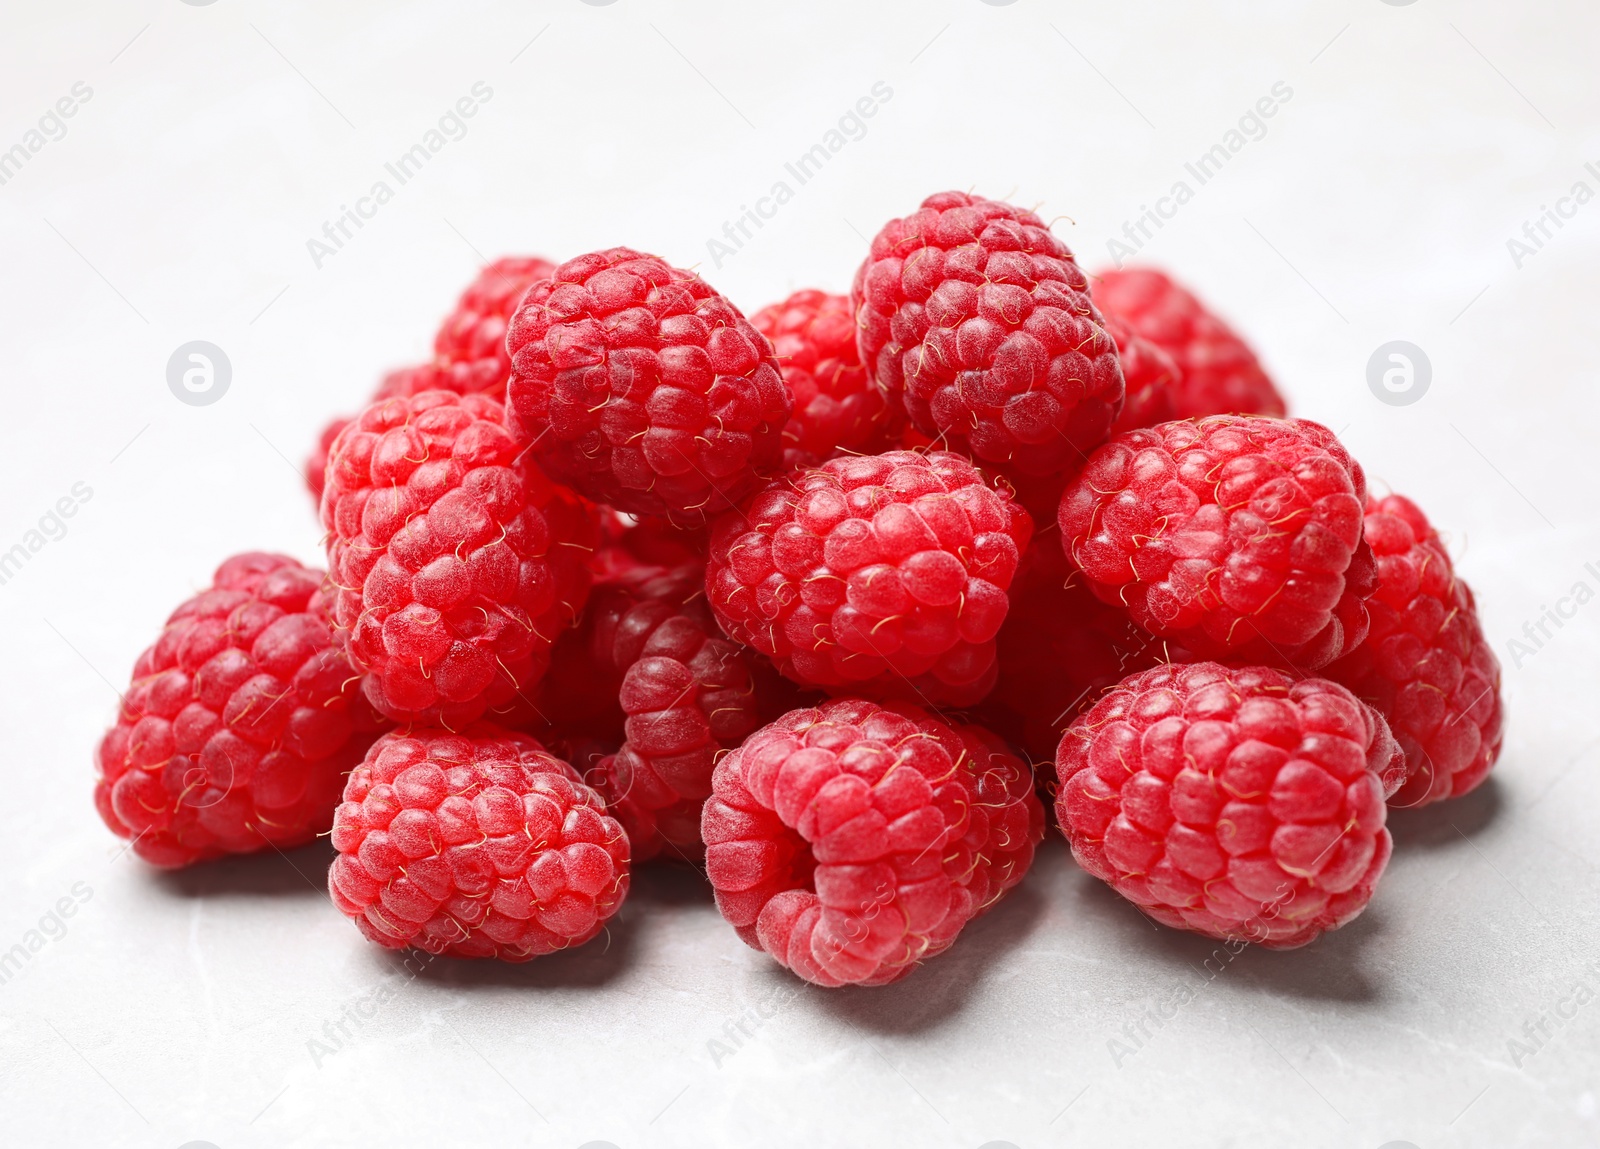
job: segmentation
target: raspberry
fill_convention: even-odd
[[[511,367],[505,339],[507,325],[521,298],[534,283],[551,278],[557,265],[541,257],[505,257],[487,264],[461,295],[453,312],[442,322],[434,341],[435,363],[440,377],[425,389],[443,388],[461,393],[483,392],[502,400]]]
[[[808,981],[830,987],[850,983],[881,985],[898,979],[951,945],[962,928],[1023,878],[1043,831],[1043,814],[1028,770],[994,736],[978,727],[947,725],[908,703],[884,707],[858,700],[839,700],[788,714],[753,735],[718,764],[702,820],[708,871],[719,909],[743,939]]]
[[[1181,650],[1137,627],[1122,608],[1101,602],[1084,585],[1082,577],[1072,569],[1053,534],[1034,539],[1026,551],[1011,590],[1011,608],[997,638],[998,682],[977,713],[978,720],[1024,749],[1035,764],[1052,762],[1063,728],[1128,674],[1183,657]],[[1047,771],[1046,784],[1054,785],[1053,771]]]
[[[692,273],[627,248],[616,248],[572,259],[528,292],[512,318],[506,342],[514,367],[508,390],[510,426],[553,478],[570,483],[587,496],[626,512],[667,515],[680,525],[694,526],[733,504],[781,466],[783,430],[792,402],[767,342],[730,302]]]
[[[629,835],[638,862],[663,853],[692,860],[701,853],[700,809],[709,794],[716,755],[737,745],[763,723],[751,651],[722,637],[705,603],[703,569],[695,565],[649,579],[631,589],[615,587],[603,589],[592,608],[595,655],[621,680],[612,693],[625,717],[625,738],[618,752],[598,763],[597,785]]]
[[[1369,622],[1361,599],[1373,586],[1376,571],[1362,539],[1363,473],[1330,431],[1311,421],[1215,415],[1205,420],[1172,422],[1120,434],[1097,451],[1062,496],[1059,517],[1063,546],[1101,600],[1125,605],[1135,622],[1158,636],[1171,637],[1201,656],[1316,670],[1360,643]]]
[[[436,954],[524,961],[586,942],[617,911],[629,888],[629,841],[619,824],[606,813],[600,796],[580,781],[574,769],[528,737],[480,723],[459,734],[422,730],[392,733],[377,741],[350,776],[334,820],[332,842],[338,853],[329,874],[330,897],[368,939],[390,948],[414,947]]]
[[[1126,392],[1125,403],[1111,430],[1113,434],[1165,422],[1177,417],[1173,404],[1173,394],[1179,378],[1179,370],[1173,358],[1158,345],[1140,336],[1115,316],[1108,313],[1104,316],[1105,327],[1116,343],[1123,372]]]
[[[1246,343],[1193,295],[1162,272],[1146,269],[1104,271],[1093,287],[1093,299],[1108,318],[1119,320],[1135,333],[1167,352],[1177,364],[1178,376],[1171,391],[1174,418],[1186,418],[1219,414],[1254,414],[1284,416],[1286,404]]]
[[[1005,494],[989,486],[971,462],[953,453],[893,451],[881,455],[835,458],[814,469],[792,472],[754,497],[744,510],[726,513],[714,526],[706,583],[712,609],[726,634],[772,658],[782,673],[799,684],[885,696],[917,696],[933,704],[967,705],[980,700],[994,682],[994,638],[1008,610],[1007,590],[1032,531],[1030,517]]]
[[[916,429],[982,461],[1027,475],[1052,475],[1074,467],[1105,438],[1123,403],[1124,385],[1115,347],[1090,299],[1087,280],[1068,249],[1032,211],[954,191],[930,196],[913,215],[888,222],[875,238],[851,288],[862,358],[892,402],[902,405]]]
[[[1057,817],[1079,863],[1160,923],[1224,939],[1242,939],[1276,949],[1299,946],[1352,919],[1366,906],[1391,852],[1384,799],[1404,775],[1404,759],[1382,716],[1337,684],[1258,667],[1229,669],[1210,662],[1159,667],[1129,677],[1068,728],[1059,746]]]
[[[347,632],[350,657],[366,674],[364,689],[375,707],[397,720],[441,722],[453,727],[509,704],[543,675],[552,642],[583,606],[590,580],[587,561],[599,534],[593,510],[524,461],[502,422],[502,405],[486,396],[432,391],[377,402],[361,414],[335,443],[322,504],[332,576],[338,586],[336,624]]]
[[[1408,780],[1390,801],[1395,807],[1417,806],[1465,794],[1479,785],[1497,760],[1503,739],[1499,663],[1481,629],[1471,590],[1456,575],[1438,534],[1418,507],[1399,495],[1367,503],[1364,534],[1376,557],[1379,586],[1366,603],[1373,622],[1366,641],[1325,672],[1385,715],[1406,756]]]
[[[505,327],[518,301],[532,283],[551,276],[556,266],[542,257],[503,257],[486,265],[459,298],[455,309],[442,323],[434,339],[434,358],[431,362],[387,373],[370,401],[415,395],[428,390],[451,390],[460,394],[483,393],[502,401],[511,364],[504,345]],[[328,423],[306,465],[307,486],[320,502],[328,453],[336,436],[351,419],[341,417]]]
[[[178,607],[157,642],[139,656],[115,724],[98,745],[95,805],[110,830],[133,840],[133,852],[158,867],[178,867],[222,855],[296,846],[311,840],[329,826],[344,773],[358,760],[380,725],[354,687],[354,674],[329,625],[323,574],[280,554],[245,553],[221,563],[211,587]]]
[[[814,466],[838,453],[873,454],[896,447],[904,420],[872,381],[857,350],[855,324],[849,297],[804,289],[752,315],[751,323],[774,344],[777,359],[793,397],[793,412],[784,431],[785,467]]]

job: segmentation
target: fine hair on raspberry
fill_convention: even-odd
[[[508,388],[509,426],[553,478],[623,512],[665,515],[680,525],[696,526],[736,502],[782,467],[783,431],[793,404],[768,342],[727,299],[693,273],[629,248],[614,248],[571,259],[526,292],[506,333],[513,370]]]
[[[994,684],[994,639],[1009,609],[1008,589],[1032,530],[1030,517],[967,459],[949,452],[890,451],[876,456],[838,457],[816,468],[793,471],[714,524],[706,593],[725,633],[771,658],[783,674],[803,685],[879,697],[906,697],[936,705],[969,705],[981,699]]]
[[[1301,679],[1271,668],[1196,663],[1159,666],[1127,678],[1065,730],[1057,755],[1057,818],[1078,862],[1160,923],[1218,938],[1243,940],[1273,948],[1293,948],[1347,922],[1365,909],[1392,850],[1384,801],[1404,777],[1404,758],[1381,715],[1343,687],[1323,679]]]
[[[888,984],[950,947],[964,926],[1023,878],[1043,831],[1043,815],[1028,768],[982,728],[945,723],[914,706],[842,699],[789,713],[756,733],[719,762],[702,818],[708,871],[719,909],[746,943],[765,952],[803,979],[823,986]]]
[[[1172,638],[1202,656],[1314,671],[1359,645],[1369,626],[1363,599],[1375,586],[1376,570],[1361,535],[1366,486],[1362,470],[1328,428],[1304,419],[1279,420],[1248,416],[1216,416],[1196,421],[1174,421],[1119,434],[1095,452],[1061,497],[1058,520],[1065,552],[1099,598],[1125,607],[1136,623],[1159,636]]]
[[[253,552],[233,556],[218,567],[211,586],[175,609],[156,643],[139,656],[115,723],[98,744],[95,804],[108,828],[131,841],[134,854],[157,866],[178,867],[227,854],[299,846],[328,829],[344,773],[360,758],[382,724],[357,690],[358,679],[330,625],[324,575],[286,556]]]
[[[892,402],[901,405],[917,430],[983,463],[1034,476],[1054,475],[1081,465],[1086,454],[1106,437],[1124,402],[1124,382],[1116,348],[1090,298],[1088,281],[1069,250],[1034,212],[960,191],[930,195],[913,215],[889,221],[876,235],[851,287],[861,358]]]
[[[572,768],[533,739],[483,723],[456,734],[421,729],[394,732],[377,741],[349,777],[334,820],[332,839],[338,854],[329,873],[329,896],[369,939],[387,948],[413,947],[437,954],[522,961],[581,944],[596,935],[625,899],[631,881],[628,836]]]
[[[338,587],[335,621],[346,632],[350,657],[366,675],[363,687],[374,706],[395,719],[461,725],[524,700],[547,666],[550,646],[583,608],[591,578],[587,562],[599,539],[595,512],[571,491],[552,483],[522,455],[504,426],[501,405],[486,396],[432,391],[378,402],[362,413],[335,441],[322,506],[332,578]]]

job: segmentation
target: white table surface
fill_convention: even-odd
[[[93,495],[0,591],[0,952],[20,943],[76,887],[76,913],[0,986],[0,1124],[7,1145],[246,1146],[452,1145],[1239,1146],[1559,1146],[1600,1144],[1600,802],[1595,695],[1600,606],[1584,606],[1514,666],[1509,642],[1581,582],[1600,591],[1595,314],[1600,203],[1585,203],[1518,266],[1506,242],[1580,180],[1600,192],[1595,9],[1591,4],[1349,0],[1188,5],[1040,0],[843,3],[305,3],[68,0],[6,7],[0,19],[0,150],[11,147],[80,81],[91,93],[0,189],[0,551],[19,541],[78,482]],[[1151,926],[1049,844],[1027,883],[947,954],[894,988],[838,992],[802,987],[733,937],[692,875],[644,871],[605,943],[522,967],[436,961],[414,976],[358,936],[321,893],[326,848],[158,874],[125,854],[91,810],[92,750],[139,650],[225,555],[261,547],[317,560],[320,534],[295,469],[326,417],[357,405],[383,368],[424,356],[432,328],[485,255],[634,244],[699,270],[749,311],[801,285],[844,289],[875,227],[936,190],[960,186],[1038,206],[1087,265],[1280,80],[1292,96],[1139,253],[1177,271],[1250,335],[1298,411],[1338,429],[1377,485],[1411,494],[1445,528],[1505,667],[1510,734],[1494,781],[1466,801],[1393,817],[1397,853],[1368,914],[1306,950],[1245,953],[1209,978],[1207,941]],[[492,93],[454,139],[318,268],[306,244],[481,80]],[[717,264],[706,243],[881,81],[889,99],[736,253]],[[216,405],[184,406],[166,387],[168,355],[195,338],[224,348],[234,379]],[[1367,389],[1368,355],[1393,338],[1424,347],[1434,378],[1421,402],[1390,407]],[[1176,993],[1194,999],[1119,1058],[1124,1028]]]

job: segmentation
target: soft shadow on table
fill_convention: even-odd
[[[605,985],[628,971],[636,957],[638,924],[672,909],[713,903],[711,890],[701,872],[684,864],[646,864],[634,872],[629,897],[597,937],[582,945],[524,963],[411,955],[409,969],[420,980],[454,988],[494,987],[541,988],[592,988]]]
[[[1005,968],[1000,955],[1018,946],[1032,933],[1044,910],[1044,894],[1035,884],[1024,882],[982,917],[968,925],[948,951],[931,960],[897,983],[880,987],[850,987],[829,990],[813,988],[809,995],[820,1009],[856,1026],[881,1034],[912,1035],[930,1030],[961,1011],[981,979]]]
[[[210,897],[252,897],[327,896],[327,877],[335,852],[327,839],[323,838],[305,846],[286,851],[269,850],[248,855],[225,857],[178,870],[150,871],[152,883],[172,896],[193,898]]]
[[[1382,985],[1367,977],[1362,952],[1383,933],[1382,907],[1369,907],[1355,920],[1296,950],[1269,950],[1260,946],[1229,943],[1161,925],[1147,918],[1109,887],[1097,881],[1084,895],[1090,899],[1108,899],[1107,913],[1124,912],[1140,922],[1146,934],[1137,941],[1142,960],[1159,963],[1169,968],[1175,977],[1208,986],[1225,983],[1266,991],[1276,996],[1355,1004],[1373,1003],[1382,997]]]
[[[1499,817],[1505,802],[1504,790],[1498,778],[1492,774],[1476,790],[1462,797],[1412,809],[1390,809],[1387,824],[1394,841],[1396,853],[1434,849],[1460,843],[1462,835],[1470,839],[1486,829]]]

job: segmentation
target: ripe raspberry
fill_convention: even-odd
[[[504,257],[487,264],[461,295],[452,313],[442,322],[434,341],[435,363],[442,377],[426,389],[442,388],[463,393],[483,392],[502,400],[511,369],[505,338],[507,326],[521,298],[534,283],[551,278],[557,266],[548,260],[536,257]]]
[[[902,405],[916,428],[981,461],[1029,475],[1052,475],[1080,465],[1085,455],[1105,439],[1123,403],[1124,385],[1115,347],[1089,297],[1087,280],[1068,249],[1033,212],[963,193],[947,192],[931,196],[909,217],[890,221],[875,238],[851,289],[862,359],[893,403]]]
[[[625,247],[585,255],[561,265],[552,279],[533,285],[513,316],[506,341],[514,366],[509,388],[509,425],[549,474],[594,499],[626,512],[667,515],[680,525],[697,525],[734,503],[781,466],[783,428],[790,414],[791,399],[767,342],[730,302],[692,273]]]
[[[1229,669],[1212,662],[1159,667],[1129,677],[1068,728],[1059,745],[1057,817],[1079,863],[1161,923],[1219,938],[1248,940],[1273,948],[1293,948],[1351,920],[1366,906],[1391,852],[1384,800],[1404,776],[1404,758],[1381,715],[1336,684],[1257,667]]]
[[[597,583],[629,580],[635,568],[644,567],[671,569],[690,564],[703,566],[709,545],[708,531],[674,528],[664,519],[652,517],[636,518],[602,505],[600,509],[601,543],[591,563]]]
[[[1174,359],[1158,345],[1140,336],[1118,318],[1108,313],[1104,317],[1104,324],[1117,346],[1126,388],[1125,403],[1111,430],[1113,435],[1128,430],[1152,426],[1178,417],[1173,407],[1173,396],[1180,374]]]
[[[884,707],[858,700],[839,700],[790,713],[753,735],[718,764],[702,820],[708,872],[720,911],[748,945],[765,951],[806,981],[825,986],[890,983],[950,946],[965,925],[1024,877],[1043,832],[1043,815],[1029,772],[993,735],[975,726],[949,726],[908,703]]]
[[[1418,507],[1400,495],[1367,502],[1364,534],[1376,557],[1379,585],[1366,604],[1373,621],[1366,642],[1327,669],[1325,674],[1382,711],[1406,755],[1408,780],[1390,801],[1396,807],[1417,806],[1465,794],[1479,785],[1497,760],[1503,739],[1499,663],[1481,629],[1471,590],[1456,575],[1438,534]]]
[[[756,681],[754,652],[722,637],[705,602],[703,568],[695,565],[653,577],[632,588],[605,587],[592,607],[594,650],[621,680],[613,693],[625,717],[625,740],[616,754],[599,762],[595,783],[628,833],[638,862],[662,854],[693,860],[701,854],[700,809],[710,792],[716,755],[735,746],[762,725],[763,717]]]
[[[784,676],[805,685],[884,696],[917,696],[933,704],[967,705],[980,700],[994,682],[994,638],[1008,611],[1007,590],[1032,531],[1031,519],[1005,493],[990,487],[970,461],[952,453],[892,451],[877,456],[843,457],[783,477],[714,525],[706,585],[711,606],[726,634],[772,658]]]
[[[1361,599],[1374,586],[1375,570],[1361,534],[1365,482],[1362,471],[1331,432],[1315,422],[1243,416],[1216,416],[1198,421],[1177,421],[1121,434],[1098,450],[1064,493],[1058,514],[1064,548],[1101,600],[1125,605],[1135,622],[1158,636],[1171,637],[1202,656],[1315,670],[1359,644],[1369,624]]]
[[[1093,299],[1102,311],[1170,354],[1178,368],[1178,377],[1172,390],[1173,418],[1186,418],[1219,414],[1257,414],[1283,417],[1286,404],[1246,343],[1193,295],[1163,273],[1152,269],[1106,270],[1093,285]]]
[[[1130,674],[1161,662],[1187,658],[1180,648],[1139,628],[1122,608],[1101,602],[1085,587],[1083,577],[1070,566],[1053,532],[1030,543],[1011,589],[1011,608],[996,640],[999,677],[995,688],[976,713],[978,720],[1024,749],[1035,764],[1051,764],[1064,727],[1098,701],[1101,693]],[[1053,769],[1040,779],[1053,789]]]
[[[599,536],[593,509],[523,460],[503,424],[501,405],[485,396],[432,391],[374,403],[335,442],[322,504],[333,581],[338,585],[336,622],[347,634],[351,658],[367,675],[363,688],[375,707],[398,720],[434,721],[456,726],[510,703],[544,673],[551,644],[582,608],[591,578],[586,564]]]
[[[751,323],[774,344],[777,360],[793,397],[793,412],[784,431],[785,467],[814,466],[838,453],[873,454],[896,447],[905,421],[871,380],[857,350],[855,320],[848,296],[803,289],[751,316]]]
[[[460,394],[485,393],[502,402],[511,365],[504,344],[505,327],[519,299],[533,282],[550,277],[556,266],[541,257],[503,257],[488,264],[460,296],[455,309],[442,323],[434,339],[434,359],[428,363],[388,372],[370,401],[413,396],[428,390],[451,390]],[[342,416],[326,425],[304,471],[309,489],[320,502],[328,453],[336,436],[351,419]]]
[[[619,907],[629,888],[629,843],[620,825],[606,814],[601,797],[580,781],[575,771],[532,739],[481,723],[459,734],[423,730],[391,733],[375,743],[350,776],[334,820],[332,841],[339,853],[329,873],[330,897],[368,939],[390,948],[415,947],[434,954],[522,961],[587,942]]]
[[[323,574],[278,554],[246,553],[229,558],[217,569],[212,587],[187,601],[171,615],[158,641],[139,657],[115,724],[98,745],[95,805],[110,830],[132,839],[135,854],[160,867],[179,867],[221,855],[295,846],[309,841],[329,826],[344,774],[360,757],[381,725],[355,689],[355,676],[329,625]]]

